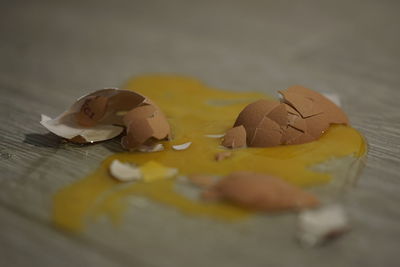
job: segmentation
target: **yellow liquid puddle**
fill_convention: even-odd
[[[224,175],[237,170],[249,170],[274,175],[300,186],[309,186],[327,183],[331,178],[329,173],[314,172],[309,167],[331,159],[351,155],[359,158],[366,153],[366,144],[361,134],[351,127],[343,126],[332,126],[320,140],[308,144],[267,148],[252,148],[233,150],[233,156],[217,163],[214,159],[216,153],[225,150],[219,146],[222,139],[205,137],[211,134],[221,134],[231,127],[238,114],[247,104],[261,98],[270,98],[264,94],[252,92],[230,92],[208,87],[196,80],[187,77],[163,75],[149,75],[139,77],[129,81],[123,88],[139,92],[153,100],[166,113],[173,130],[173,142],[163,142],[166,149],[160,152],[146,153],[120,153],[108,157],[95,172],[71,185],[60,190],[54,197],[53,219],[56,225],[71,231],[82,231],[87,223],[100,216],[107,216],[114,222],[120,221],[127,204],[125,200],[127,196],[137,195],[149,198],[157,202],[170,205],[187,214],[209,216],[219,219],[232,220],[249,216],[248,211],[223,203],[203,203],[189,199],[174,191],[174,179],[163,180],[147,183],[142,182],[123,184],[110,177],[107,166],[115,159],[140,165],[152,160],[169,167],[178,168],[180,175],[201,173],[206,174]],[[170,146],[191,141],[192,145],[187,150],[175,151]]]

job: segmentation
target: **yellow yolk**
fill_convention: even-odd
[[[158,179],[161,174],[169,172],[165,167],[179,169],[179,175],[198,174],[225,175],[237,170],[247,170],[269,174],[279,177],[299,186],[309,186],[323,184],[330,180],[330,174],[312,171],[310,167],[328,160],[347,156],[362,157],[366,152],[366,144],[361,134],[351,127],[339,125],[333,126],[317,141],[301,145],[283,146],[268,148],[250,148],[234,150],[232,156],[219,162],[215,161],[215,154],[225,150],[220,144],[221,139],[207,137],[207,135],[222,134],[232,126],[238,114],[247,104],[261,98],[271,98],[263,94],[251,92],[229,92],[208,87],[197,80],[185,77],[161,75],[150,75],[133,79],[126,84],[123,89],[130,89],[149,97],[162,109],[171,124],[173,140],[163,142],[166,150],[152,153],[134,152],[119,153],[106,158],[99,168],[87,177],[59,191],[54,198],[53,219],[57,226],[73,231],[81,231],[87,223],[101,215],[105,215],[115,222],[119,221],[125,208],[124,198],[131,195],[137,195],[149,198],[157,202],[168,204],[187,214],[208,216],[219,219],[232,220],[247,216],[251,212],[223,203],[204,203],[188,199],[174,190],[175,179]],[[121,183],[111,178],[108,171],[108,166],[114,159],[134,163],[144,168],[148,174],[154,178],[152,182]],[[172,149],[172,145],[182,144],[188,142],[193,142],[189,148],[179,151]]]

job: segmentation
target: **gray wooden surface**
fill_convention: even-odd
[[[0,1],[0,161],[0,266],[298,266],[399,266],[400,262],[400,166],[400,125],[399,104],[400,68],[399,1],[104,1],[10,1]],[[339,94],[354,126],[364,133],[370,145],[368,162],[356,189],[346,198],[354,229],[344,238],[318,249],[302,249],[293,240],[293,216],[265,218],[247,225],[230,225],[186,218],[173,210],[152,204],[138,218],[133,215],[118,230],[100,222],[80,237],[56,230],[51,223],[52,196],[58,189],[77,180],[95,168],[102,159],[120,149],[118,143],[112,142],[82,148],[61,143],[38,124],[40,114],[57,115],[77,97],[93,89],[119,85],[132,76],[153,72],[176,73],[194,76],[213,86],[235,90],[256,90],[270,92],[296,84]],[[284,231],[263,227],[263,222],[277,220]]]

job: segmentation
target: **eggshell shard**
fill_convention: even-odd
[[[109,167],[109,171],[113,178],[123,182],[126,182],[138,180],[142,178],[142,174],[139,168],[138,168],[133,165],[128,163],[124,163],[118,160],[113,160]]]
[[[243,125],[245,129],[246,128],[257,128],[258,125],[263,118],[279,105],[279,102],[275,101],[270,101],[265,99],[261,99],[246,106],[239,115],[235,122],[234,127],[240,126]]]
[[[246,146],[246,131],[242,124],[227,131],[223,139],[222,144],[224,146],[230,148],[241,148]]]
[[[294,86],[279,92],[281,102],[265,100],[259,100],[250,104],[243,109],[238,116],[233,127],[244,126],[246,133],[246,144],[250,147],[269,147],[281,145],[290,145],[308,143],[316,140],[324,134],[331,124],[348,124],[348,120],[346,114],[337,106],[326,97],[312,90],[299,86]],[[230,148],[229,143],[223,145]]]
[[[263,99],[252,103],[245,107],[239,115],[235,122],[234,127],[243,126],[246,132],[246,142],[248,146],[255,147],[259,147],[276,146],[281,144],[280,141],[282,137],[282,131],[281,127],[286,127],[288,121],[287,116],[287,111],[284,105],[276,101],[265,100]]]
[[[170,133],[170,127],[166,118],[160,109],[149,99],[133,91],[110,88],[96,91],[80,98],[66,111],[54,119],[42,115],[41,124],[55,134],[71,141],[79,143],[98,142],[113,138],[121,134],[127,128],[127,136],[122,141],[124,146],[128,149],[136,149],[141,145],[153,146],[156,141],[168,138]],[[133,125],[133,120],[137,120]]]
[[[303,245],[309,246],[313,246],[321,244],[333,238],[338,237],[346,232],[350,229],[348,220],[346,215],[342,207],[337,204],[327,206],[323,207],[317,209],[307,210],[301,212],[298,217],[298,237],[300,241]]]
[[[186,142],[188,143],[184,143],[179,145],[174,145],[171,147],[175,150],[185,150],[191,146],[192,142]]]
[[[127,128],[127,135],[122,138],[122,145],[125,149],[132,150],[138,149],[141,145],[145,144],[149,145],[157,141],[168,139],[170,134],[170,127],[164,115],[159,108],[153,105],[144,105],[135,108],[130,111],[124,116],[123,121]]]
[[[104,96],[96,96],[88,97],[82,105],[80,112],[76,113],[76,119],[78,123],[79,124],[83,126],[90,127],[94,126],[95,125],[102,119],[105,114],[107,106],[108,98]]]
[[[212,138],[221,138],[225,136],[225,132],[224,134],[209,134],[205,135],[205,137]]]
[[[320,203],[317,198],[301,189],[290,184],[276,177],[250,172],[243,171],[232,173],[221,180],[208,190],[204,192],[203,196],[206,200],[221,199],[228,201],[245,208],[261,211],[272,212],[290,210],[297,210],[316,206]]]
[[[312,113],[316,113],[312,115],[315,115],[320,112],[325,114],[329,123],[334,124],[348,124],[349,122],[347,117],[345,113],[335,104],[327,98],[321,94],[317,92],[301,86],[297,86],[293,86],[283,91],[280,91],[286,101],[290,102],[291,105],[304,117],[308,117]],[[312,108],[313,112],[306,112],[302,113],[299,109],[303,110],[305,108],[298,104],[301,102],[293,102],[293,99],[289,100],[287,96],[291,97],[293,93],[298,96],[297,100],[302,101],[306,99],[312,100],[313,103]]]
[[[269,147],[276,146],[281,144],[282,132],[280,126],[276,122],[272,120],[267,117],[264,117],[257,127],[258,128],[252,129],[248,129],[252,137],[249,142],[249,146],[256,147]]]
[[[119,135],[124,131],[123,127],[111,125],[98,125],[91,128],[87,128],[83,126],[78,125],[75,121],[72,114],[69,114],[64,116],[53,119],[43,114],[40,123],[47,129],[51,132],[72,142],[81,144],[88,143],[92,143],[106,140],[111,139]]]
[[[218,152],[215,156],[215,160],[217,161],[221,161],[232,156],[232,152],[230,151],[221,151],[223,152]]]

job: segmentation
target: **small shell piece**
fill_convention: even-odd
[[[322,243],[330,239],[337,237],[346,232],[350,229],[347,217],[343,209],[340,205],[336,204],[331,204],[331,205],[315,209],[302,211],[299,215],[298,220],[299,234],[298,236],[301,243],[307,246],[314,246]]]
[[[205,135],[205,137],[212,138],[221,138],[225,136],[225,132],[224,134],[209,134]]]
[[[235,127],[228,130],[223,139],[222,145],[228,148],[233,148],[231,149],[246,147],[246,131],[242,124],[239,126]]]
[[[218,152],[215,156],[215,160],[217,161],[221,161],[228,158],[232,156],[232,152],[230,151],[220,151],[222,152]]]
[[[139,148],[142,145],[153,145],[156,141],[168,139],[170,134],[170,127],[165,116],[157,106],[150,100],[140,94],[127,90],[122,90],[114,88],[109,88],[96,91],[92,93],[79,98],[70,108],[54,119],[42,115],[41,124],[50,131],[59,136],[67,139],[73,142],[84,143],[90,143],[107,140],[117,136],[123,132],[125,127],[127,130],[127,136],[123,138],[122,143],[124,147],[131,150]]]
[[[171,147],[175,150],[185,150],[191,146],[192,142],[186,142],[188,143],[184,143],[179,145],[174,145]]]
[[[109,171],[112,176],[113,177],[118,180],[124,182],[126,182],[140,180],[142,176],[142,174],[139,168],[132,164],[128,163],[124,163],[118,160],[113,160],[109,167]]]
[[[226,200],[243,207],[249,209],[268,212],[272,212],[288,210],[297,210],[316,206],[320,203],[317,198],[301,189],[290,184],[278,178],[262,174],[243,171],[240,172],[234,172],[222,179],[213,186],[204,192],[203,197],[207,200],[213,200],[217,199]]]

